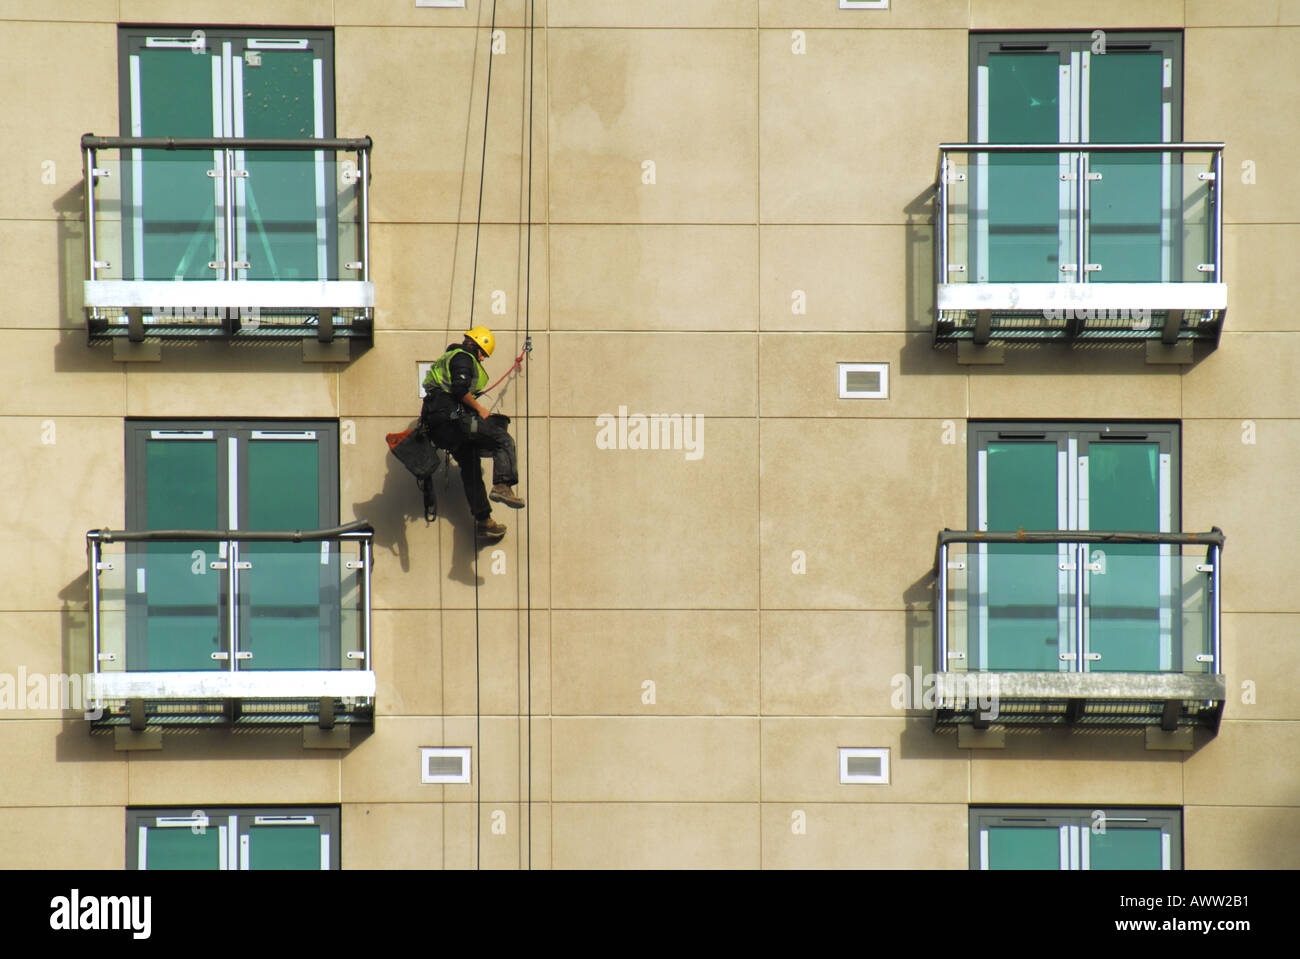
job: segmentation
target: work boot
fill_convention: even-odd
[[[506,484],[495,484],[492,489],[490,494],[490,499],[500,502],[512,508],[519,509],[525,507],[525,501],[520,497]]]
[[[490,516],[476,521],[476,532],[481,537],[489,539],[501,539],[506,533],[507,529],[506,525],[496,522]]]

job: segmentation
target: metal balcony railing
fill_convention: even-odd
[[[940,532],[937,546],[936,723],[979,721],[972,698],[994,691],[999,699],[998,721],[1029,723],[1079,722],[1105,724],[1205,725],[1216,728],[1225,696],[1220,637],[1222,531],[1189,534],[1088,531]]]
[[[966,340],[981,344],[996,340],[1158,340],[1170,345],[1189,340],[1217,342],[1228,303],[1223,270],[1223,143],[1007,144],[941,143],[937,193],[936,294],[935,343]]]
[[[86,263],[84,302],[91,341],[123,337],[133,341],[223,337],[287,339],[371,338],[373,321],[369,226],[370,139],[325,139],[102,137],[87,133],[81,140],[85,177]]]
[[[261,532],[231,530],[93,531],[87,532],[92,669],[86,694],[90,711],[101,710],[99,724],[267,723],[369,722],[377,685],[371,655],[371,565],[373,528],[357,522],[330,530]]]

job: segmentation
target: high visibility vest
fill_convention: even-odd
[[[426,392],[436,388],[448,393],[451,393],[451,360],[456,353],[464,353],[470,357],[474,364],[476,375],[475,383],[471,387],[471,392],[480,393],[486,388],[488,381],[488,374],[475,355],[462,347],[454,347],[441,356],[432,366],[423,383]]]

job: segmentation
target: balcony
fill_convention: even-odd
[[[1172,347],[1195,342],[1217,345],[1227,308],[1222,249],[1223,143],[1048,144],[960,144],[941,144],[937,210],[935,345],[951,342],[975,344],[1057,341],[1146,342]]]
[[[88,134],[81,139],[84,166],[87,261],[84,300],[90,341],[155,342],[212,338],[253,342],[307,340],[324,344],[372,338],[374,296],[369,257],[369,139],[307,139],[100,137]]]
[[[1220,647],[1220,561],[1225,537],[1217,528],[1200,534],[1101,532],[940,532],[935,563],[938,583],[934,714],[935,728],[962,724],[1014,726],[1018,725],[1147,726],[1170,732],[1198,726],[1217,731],[1226,693]]]
[[[100,530],[87,532],[92,651],[86,698],[95,726],[161,727],[203,725],[316,725],[322,728],[372,722],[376,680],[371,659],[371,526],[360,522],[328,530],[283,532],[183,530],[136,532]]]

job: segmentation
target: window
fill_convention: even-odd
[[[1170,870],[1182,868],[1181,810],[1123,809],[1103,808],[970,808],[970,869],[986,870]]]
[[[238,623],[240,669],[340,669],[340,556],[330,543],[247,542],[236,544],[196,541],[131,543],[126,553],[126,669],[154,671],[230,669],[230,623]],[[127,527],[132,530],[310,530],[338,526],[338,453],[336,422],[228,422],[128,421],[127,426]],[[228,578],[219,572],[235,561],[238,586],[236,610],[229,610]]]
[[[321,152],[233,151],[234,187],[228,196],[222,172],[225,151],[134,150],[122,155],[122,278],[130,280],[213,279],[224,275],[228,253],[235,260],[235,280],[325,280],[338,278],[337,193],[334,155]],[[123,136],[307,138],[334,137],[332,34],[305,30],[237,31],[230,28],[131,28],[120,31],[120,112]],[[226,238],[228,205],[233,242]]]
[[[338,809],[321,807],[300,808],[253,808],[211,807],[205,808],[134,810],[127,811],[127,868],[141,870],[339,870]]]
[[[1109,543],[1089,545],[1083,604],[1086,629],[1077,629],[1075,550],[1068,544],[973,544],[968,554],[970,668],[990,670],[1178,671],[1184,654],[1173,615],[1183,559],[1179,549],[1165,545]],[[1171,532],[1180,529],[1178,425],[1147,423],[1088,423],[1066,424],[1007,422],[970,425],[969,517],[972,529],[983,531],[1060,531]],[[1071,637],[1083,636],[1079,649]]]
[[[1181,80],[1182,40],[1179,34],[1097,31],[1087,34],[973,34],[971,38],[970,131],[972,142],[1010,144],[1175,142],[1181,139]],[[1077,191],[1071,153],[978,155],[971,175],[971,282],[1060,282],[1078,270]],[[1181,215],[1185,173],[1180,153],[1093,153],[1088,160],[1087,267],[1088,282],[1151,282],[1183,279]],[[1191,259],[1204,260],[1204,250]]]

